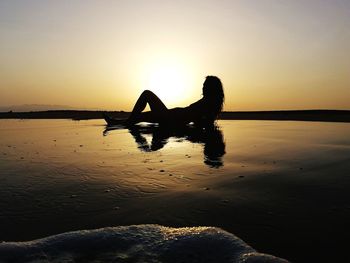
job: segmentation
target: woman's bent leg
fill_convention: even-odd
[[[148,90],[145,90],[138,99],[136,103],[128,120],[128,123],[131,124],[136,123],[142,121],[150,121],[150,119],[156,121],[156,116],[160,116],[168,110],[167,108],[161,100],[152,92]],[[145,114],[141,114],[142,112],[145,108],[148,102],[149,105],[152,112]],[[143,117],[146,117],[147,120],[143,120],[142,116]]]

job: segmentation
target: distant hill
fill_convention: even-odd
[[[283,111],[254,111],[244,112],[240,111],[232,112],[223,112],[219,115],[219,119],[226,120],[277,120],[284,121],[288,120],[295,121],[315,121],[338,122],[350,122],[350,110],[285,110]],[[71,119],[75,120],[98,119],[103,118],[103,111],[79,110],[49,110],[49,111],[15,112],[0,112],[0,119]],[[127,118],[130,114],[129,112],[119,111],[108,111],[108,116],[121,119]]]
[[[0,106],[0,112],[7,112],[11,111],[16,112],[27,112],[36,111],[34,112],[40,111],[59,110],[87,110],[87,108],[80,108],[63,105],[35,104],[26,104],[22,105],[18,105],[4,106]],[[92,109],[95,110],[99,110],[97,109]]]

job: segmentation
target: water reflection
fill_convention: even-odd
[[[138,125],[129,129],[130,134],[134,137],[136,143],[139,150],[146,152],[156,151],[163,148],[168,142],[170,138],[182,139],[177,142],[186,141],[203,145],[204,159],[204,163],[213,168],[218,168],[223,166],[223,160],[222,158],[225,153],[225,143],[223,138],[223,134],[219,126],[214,126],[210,128],[206,129],[197,128],[193,126],[188,126],[172,128],[155,125]],[[121,129],[117,127],[109,127],[107,126],[103,133],[106,136],[110,130]],[[152,136],[150,144],[145,137],[146,134]]]

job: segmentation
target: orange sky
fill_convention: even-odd
[[[73,107],[124,110],[130,110],[142,89],[150,89],[157,93],[167,106],[185,106],[200,98],[202,84],[206,75],[216,75],[222,79],[226,95],[225,110],[323,109],[350,109],[350,2],[345,0],[327,1],[282,1],[278,0],[232,1],[169,1],[163,0],[129,1],[11,1],[0,1],[0,106],[23,104],[43,104],[68,105]]]

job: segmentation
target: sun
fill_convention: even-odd
[[[185,66],[180,64],[173,61],[162,61],[164,62],[154,64],[148,67],[147,73],[146,75],[144,88],[152,91],[168,106],[181,106],[187,98],[191,88],[191,79],[187,70],[186,72]]]

